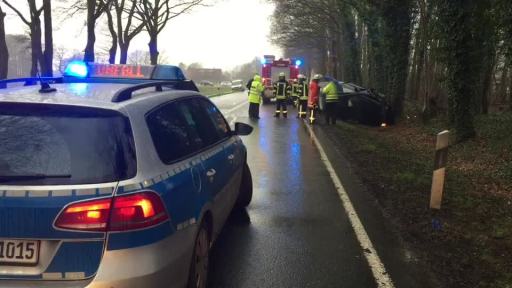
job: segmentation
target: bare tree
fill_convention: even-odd
[[[93,0],[87,0],[87,42],[84,55],[84,62],[94,62],[95,58],[94,47],[96,39],[95,32],[95,28],[97,19],[104,13],[106,8],[109,4],[110,0],[101,1]]]
[[[107,21],[110,34],[111,38],[111,46],[108,51],[109,55],[109,63],[111,64],[115,64],[116,60],[117,51],[118,45],[118,38],[114,23],[112,12],[112,9],[113,5],[112,1],[108,1],[110,2],[107,6],[105,11],[107,16]]]
[[[44,76],[51,76],[52,65],[51,61],[48,63],[49,69],[47,67],[47,61],[51,60],[53,54],[50,49],[47,54],[48,60],[43,55],[43,51],[41,38],[42,36],[40,15],[41,16],[46,7],[45,15],[45,19],[47,22],[51,22],[51,9],[50,0],[43,1],[43,5],[38,8],[36,5],[36,0],[27,0],[29,8],[30,18],[28,19],[14,6],[8,0],[2,0],[7,6],[17,14],[24,24],[28,26],[30,30],[32,54],[32,61],[31,76],[36,76],[39,70],[38,67],[38,62],[40,66]],[[52,37],[51,23],[46,23],[45,26],[47,28],[45,34],[45,42],[50,43],[44,46],[49,49],[48,45],[53,44]]]
[[[62,46],[58,46],[55,50],[55,57],[54,70],[60,72],[58,73],[64,74],[65,70],[69,63],[76,60],[80,60],[83,58],[82,55],[81,51],[77,50],[73,50],[71,51],[70,52],[68,48]]]
[[[95,62],[95,49],[96,35],[95,31],[97,20],[103,15],[110,4],[111,0],[75,0],[70,7],[66,8],[68,17],[73,17],[77,14],[86,11],[87,13],[87,20],[86,24],[87,28],[87,41],[85,49],[83,58],[85,62]],[[64,2],[68,2],[68,0],[60,0]]]
[[[141,22],[145,24],[145,27],[150,37],[150,40],[148,44],[151,58],[151,64],[155,66],[158,62],[159,51],[158,50],[158,36],[162,31],[170,20],[189,11],[196,6],[203,5],[204,0],[140,0],[137,6],[137,17]]]
[[[113,4],[113,10],[115,13],[117,33],[117,37],[121,53],[120,58],[120,64],[127,64],[129,46],[134,37],[140,33],[144,28],[144,23],[141,21],[137,21],[136,12],[137,3],[142,0],[112,0]]]
[[[150,57],[149,52],[145,51],[137,50],[132,52],[131,52],[128,57],[128,62],[129,64],[138,65],[149,65],[150,63]]]
[[[64,60],[66,56],[66,50],[68,50],[64,47],[60,46],[58,47],[56,47],[54,52],[55,60],[54,70],[59,72],[59,73],[63,74],[65,69],[64,62]]]
[[[7,48],[9,52],[8,66],[9,68],[7,78],[13,78],[26,77],[30,76],[31,60],[31,40],[29,36],[21,34],[6,34],[6,38]]]
[[[4,79],[7,78],[8,72],[8,62],[9,56],[6,41],[5,28],[4,23],[4,19],[6,15],[3,11],[1,5],[0,7],[0,79]]]
[[[43,0],[43,5],[45,34],[44,39],[45,37],[45,48],[43,54],[44,61],[45,65],[42,65],[42,74],[49,77],[53,75],[53,34],[51,6],[51,0]]]

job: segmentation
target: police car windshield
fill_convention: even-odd
[[[127,119],[116,112],[89,108],[81,108],[66,106],[3,104],[0,108],[0,162],[0,185],[53,185],[92,184],[113,182],[130,178],[136,174],[136,164],[132,133]]]

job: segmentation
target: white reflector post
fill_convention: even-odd
[[[449,139],[450,133],[447,129],[437,135],[435,161],[432,184],[431,192],[430,207],[432,209],[440,209],[441,205],[444,187],[445,180],[446,166],[448,153]]]

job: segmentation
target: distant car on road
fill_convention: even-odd
[[[234,132],[215,105],[207,98],[199,94],[193,82],[184,79],[182,72],[173,66],[138,66],[73,63],[67,69],[67,75],[61,78],[2,80],[0,84],[23,83],[30,86],[0,89],[0,270],[0,287],[52,287],[99,288],[112,287],[137,288],[206,287],[210,248],[233,208],[242,209],[250,203],[252,196],[252,178],[247,162],[247,151],[239,136],[251,133],[252,127],[236,122]]]
[[[233,80],[232,83],[231,87],[233,91],[245,91],[245,85],[243,81],[244,80]]]
[[[230,81],[222,81],[220,85],[223,87],[230,87],[232,86],[232,82]]]
[[[344,89],[338,107],[338,119],[345,121],[353,121],[361,124],[373,126],[390,125],[394,125],[394,115],[391,107],[387,102],[384,96],[372,89],[365,88],[352,83],[346,83],[338,81],[339,85]],[[320,109],[323,110],[325,106],[325,96],[321,92],[320,103]],[[322,80],[320,84],[321,89],[327,85],[328,81]]]
[[[210,81],[204,80],[203,80],[199,82],[199,85],[204,86],[214,86],[214,83]]]

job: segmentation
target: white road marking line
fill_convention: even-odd
[[[244,101],[243,102],[230,109],[225,112],[222,113],[225,115],[229,118],[230,116],[233,117],[229,123],[230,126],[233,126],[237,119],[238,119],[237,116],[233,115],[229,115],[231,114],[237,110],[245,106],[248,102]]]
[[[365,256],[367,260],[373,275],[379,288],[393,288],[394,286],[393,282],[386,270],[386,269],[372,243],[347,193],[335,171],[324,150],[310,125],[305,125],[309,128],[310,135],[319,150],[322,162],[324,163],[336,188],[344,208]]]
[[[243,102],[227,111],[226,112],[225,114],[230,114],[244,106],[248,103],[247,101],[243,101]]]

